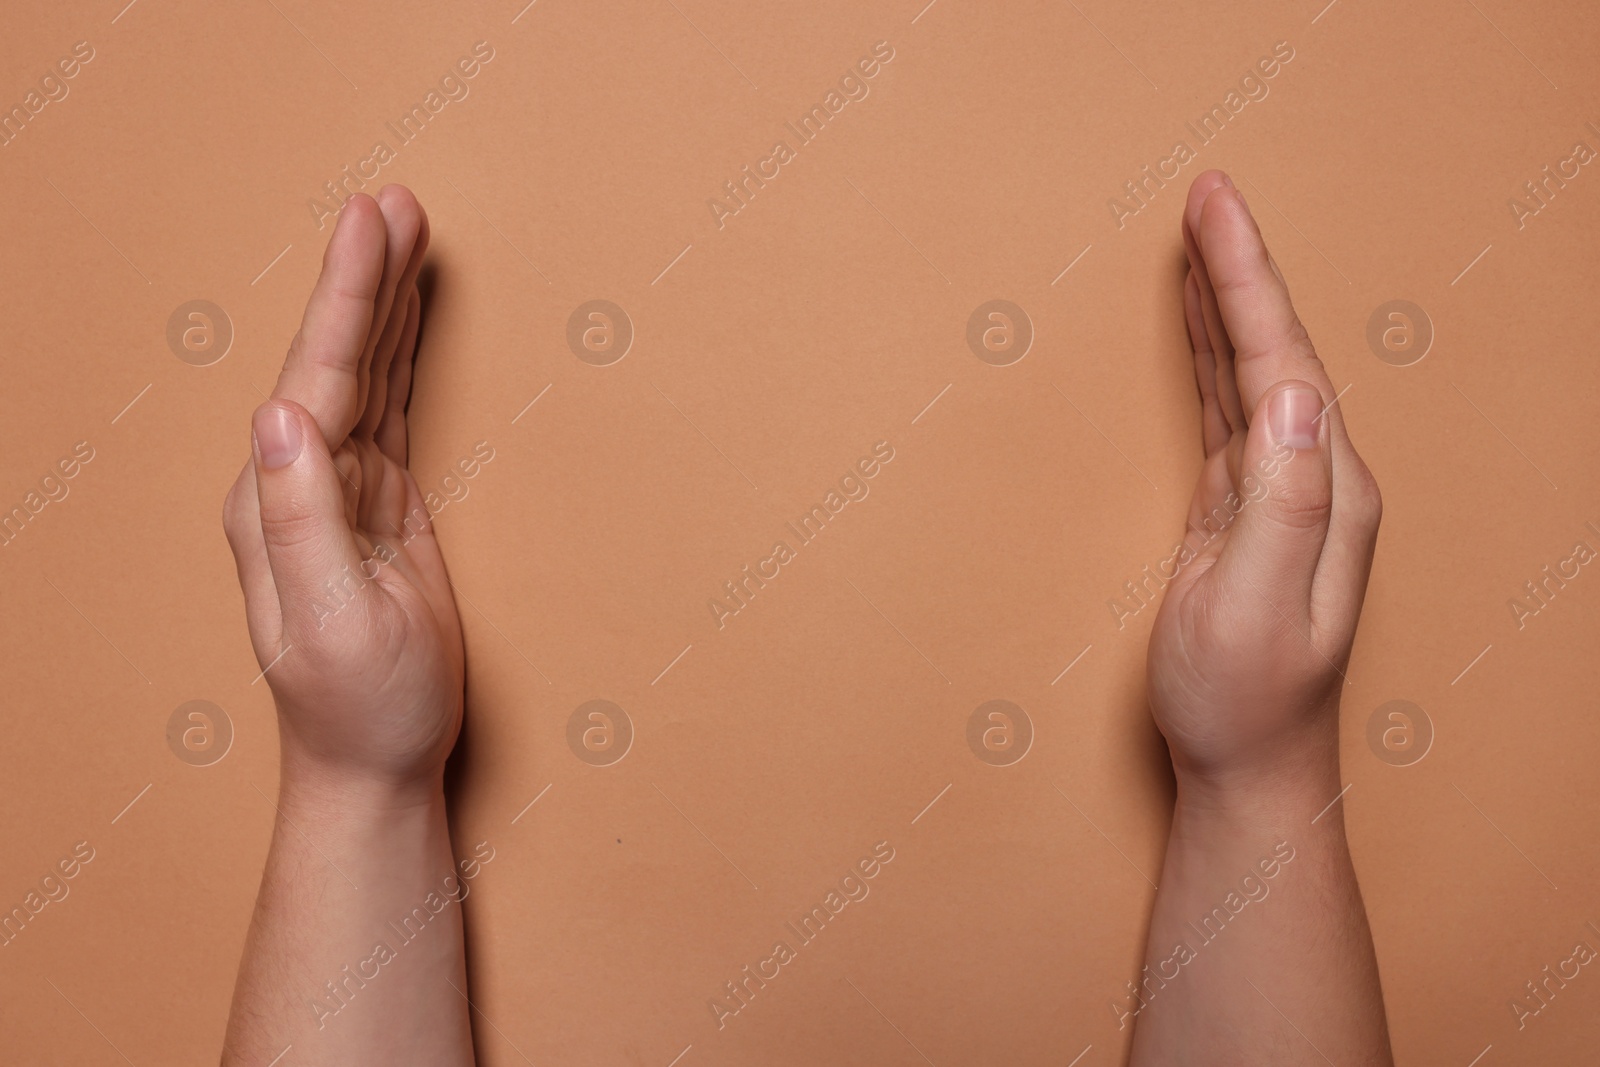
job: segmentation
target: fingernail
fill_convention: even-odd
[[[1229,188],[1235,188],[1234,184],[1229,175],[1225,172],[1221,174],[1221,181]]]
[[[262,466],[268,470],[275,470],[286,466],[295,460],[301,451],[302,441],[298,422],[289,410],[275,405],[264,405],[257,409],[253,418],[253,430],[257,450]]]
[[[1272,397],[1269,409],[1269,427],[1274,438],[1296,450],[1315,449],[1319,440],[1319,418],[1323,409],[1322,399],[1319,392],[1309,387],[1292,387],[1281,390]]]

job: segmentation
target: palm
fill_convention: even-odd
[[[1167,588],[1152,631],[1148,660],[1148,683],[1153,716],[1178,758],[1203,764],[1222,763],[1235,745],[1250,740],[1263,723],[1246,721],[1261,702],[1239,700],[1240,694],[1269,687],[1272,672],[1257,650],[1273,647],[1271,635],[1281,627],[1269,603],[1248,588],[1229,588],[1227,583],[1238,578],[1216,568],[1232,530],[1230,501],[1248,504],[1248,490],[1237,470],[1245,436],[1243,430],[1228,436],[1206,459],[1192,500],[1186,543],[1196,550]]]

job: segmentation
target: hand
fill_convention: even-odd
[[[1347,437],[1333,387],[1291,303],[1287,287],[1242,196],[1224,174],[1213,170],[1198,177],[1190,190],[1182,227],[1190,265],[1184,298],[1201,400],[1205,460],[1190,507],[1178,573],[1167,589],[1151,637],[1147,672],[1152,713],[1169,746],[1180,785],[1201,792],[1244,784],[1289,788],[1313,768],[1315,789],[1337,780],[1339,698],[1371,564],[1381,511],[1379,489]]]
[[[458,733],[463,707],[464,657],[460,624],[443,560],[418,488],[408,469],[406,416],[421,307],[415,282],[428,241],[427,217],[409,190],[391,184],[373,198],[357,194],[343,209],[324,256],[323,268],[273,394],[253,415],[253,453],[225,500],[224,523],[243,589],[252,644],[278,705],[284,784],[371,784],[387,789],[436,788]]]
[[[1214,171],[1199,175],[1190,190],[1182,227],[1190,265],[1184,296],[1201,401],[1205,459],[1192,500],[1184,540],[1162,572],[1170,580],[1150,638],[1148,685],[1153,716],[1168,743],[1179,788],[1151,920],[1144,969],[1126,1001],[1112,1002],[1120,1024],[1137,1019],[1130,1064],[1340,1063],[1387,1067],[1392,1063],[1377,962],[1339,807],[1338,703],[1374,550],[1381,503],[1375,483],[1346,436],[1336,396],[1244,200],[1225,175]]]

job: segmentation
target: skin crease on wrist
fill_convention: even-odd
[[[267,1063],[293,1043],[295,1064],[472,1064],[473,1049],[460,907],[445,908],[427,943],[385,966],[379,991],[312,1017],[298,991],[317,988],[371,951],[370,932],[415,905],[456,869],[441,778],[463,718],[465,655],[450,579],[409,464],[407,417],[422,310],[416,282],[428,241],[428,219],[408,189],[391,186],[345,204],[273,396],[255,412],[249,458],[225,501],[224,524],[237,565],[253,647],[277,706],[282,751],[277,822],[235,989],[223,1063]],[[1228,939],[1188,966],[1201,976],[1175,980],[1134,1016],[1133,1065],[1322,1062],[1389,1064],[1378,970],[1338,807],[1316,823],[1308,821],[1339,791],[1338,706],[1382,510],[1375,483],[1348,439],[1334,389],[1290,303],[1287,288],[1240,193],[1215,170],[1194,180],[1181,227],[1191,266],[1183,297],[1201,406],[1203,462],[1185,528],[1190,550],[1156,614],[1146,667],[1151,713],[1169,745],[1178,787],[1171,837],[1150,923],[1149,959],[1158,966],[1187,923],[1278,842],[1297,851],[1275,880],[1271,900],[1242,916]],[[322,589],[375,558],[383,564],[330,614]]]

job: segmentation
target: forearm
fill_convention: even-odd
[[[1122,1004],[1135,1026],[1132,1067],[1258,1062],[1386,1067],[1391,1064],[1379,976],[1364,908],[1344,833],[1341,802],[1324,809],[1340,790],[1336,762],[1322,769],[1270,787],[1218,791],[1187,788],[1181,778],[1169,845],[1152,916],[1144,972]]]
[[[278,815],[237,982],[223,1057],[224,1065],[267,1065],[292,1045],[292,1063],[340,1065],[383,1064],[469,1065],[473,1063],[460,901],[468,890],[452,856],[442,789],[437,784],[403,793],[384,788],[313,784],[286,769],[277,804]]]

